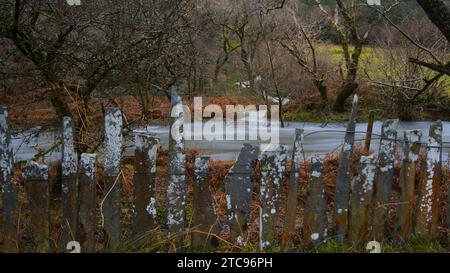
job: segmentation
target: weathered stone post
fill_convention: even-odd
[[[381,240],[385,239],[388,208],[391,196],[394,171],[394,167],[396,143],[398,120],[386,120],[382,127],[382,133],[379,151],[377,168],[375,178],[374,191],[375,189],[374,197],[374,201],[372,225],[372,237],[376,240]]]
[[[62,138],[62,155],[61,159],[62,173],[61,181],[62,189],[61,193],[62,207],[62,233],[61,237],[62,249],[66,251],[66,246],[69,241],[77,241],[78,239],[77,235],[78,211],[78,195],[77,172],[77,156],[74,149],[73,136],[73,120],[69,117],[64,117],[63,119],[61,132]]]
[[[240,245],[244,245],[246,242],[247,231],[248,227],[247,225],[253,188],[253,182],[255,175],[255,169],[258,156],[256,147],[249,144],[244,144],[236,162],[230,170],[225,179],[225,185],[228,214],[228,219],[230,227],[231,237],[233,241]]]
[[[133,193],[133,236],[135,240],[139,240],[145,233],[154,228],[156,221],[156,206],[155,187],[156,165],[156,161],[159,139],[149,135],[148,133],[142,132],[135,132],[135,169],[133,179],[134,186]]]
[[[292,160],[292,164],[289,178],[288,187],[288,192],[284,226],[283,231],[283,235],[281,247],[281,251],[288,252],[290,239],[293,235],[295,231],[295,221],[297,209],[298,197],[298,190],[300,174],[300,164],[303,156],[302,152],[303,142],[303,129],[295,129],[295,139],[293,147]]]
[[[22,175],[27,189],[29,207],[31,215],[30,223],[32,232],[32,236],[36,247],[34,252],[39,253],[45,253],[50,252],[50,228],[49,197],[48,165],[41,165],[33,161],[29,161]]]
[[[345,238],[347,232],[348,222],[348,213],[350,189],[350,176],[349,172],[350,164],[350,158],[352,154],[355,136],[356,119],[358,108],[358,96],[354,95],[351,115],[346,132],[343,146],[341,151],[337,176],[335,197],[334,204],[334,219],[336,240],[342,243]]]
[[[260,250],[263,251],[268,248],[277,246],[276,245],[274,234],[275,225],[278,219],[279,208],[279,200],[281,196],[281,189],[285,173],[286,167],[287,149],[285,145],[272,146],[271,144],[267,150],[262,153],[260,163],[260,201],[261,205],[260,212]]]
[[[213,235],[218,235],[220,231],[214,206],[210,184],[210,158],[206,156],[202,156],[195,159],[195,181],[193,185],[193,219],[192,223],[193,227],[193,231],[191,239],[191,245],[194,250],[210,249],[219,246],[218,238]]]
[[[361,156],[358,175],[354,179],[352,185],[350,208],[349,224],[348,239],[351,244],[355,246],[367,242],[369,223],[369,218],[370,206],[372,201],[373,191],[373,185],[375,176],[376,162],[376,157],[372,155],[370,156]]]
[[[106,108],[105,123],[105,143],[104,166],[104,184],[103,215],[105,235],[105,251],[109,252],[113,252],[117,250],[120,244],[120,240],[121,226],[120,222],[121,202],[121,185],[120,180],[121,168],[120,164],[121,160],[121,148],[123,139],[122,132],[122,128],[123,124],[121,111],[117,108]]]
[[[307,201],[304,210],[304,221],[302,241],[303,246],[315,246],[323,242],[327,238],[328,234],[327,204],[323,182],[323,161],[314,157],[311,160],[312,164],[311,168],[311,172],[308,183]]]
[[[370,151],[371,140],[372,138],[373,128],[375,116],[375,111],[373,110],[369,110],[369,114],[368,121],[367,129],[365,141],[365,146],[364,146],[366,151]]]
[[[0,106],[0,180],[2,184],[3,202],[3,216],[4,234],[3,251],[6,253],[11,253],[18,252],[19,241],[18,243],[17,228],[18,217],[17,210],[17,190],[12,180],[14,165],[14,160],[11,142],[11,137],[9,129],[8,109]]]
[[[432,124],[430,127],[426,158],[426,162],[420,184],[419,193],[419,202],[417,214],[417,221],[415,231],[416,235],[425,239],[433,239],[436,237],[439,207],[439,199],[438,201],[441,175],[441,163],[442,141],[442,131],[443,129],[442,122],[439,121]]]
[[[80,168],[78,177],[79,185],[79,240],[81,247],[81,251],[84,253],[95,253],[95,238],[96,216],[96,166],[97,154],[92,154],[82,153],[80,160]]]
[[[399,203],[397,211],[396,219],[395,236],[397,240],[404,241],[410,238],[413,228],[413,217],[415,205],[415,183],[417,171],[417,163],[420,151],[422,132],[419,130],[404,131],[404,154],[403,163],[401,169],[399,182],[401,194],[399,199]]]
[[[183,251],[184,230],[186,199],[185,178],[186,168],[185,147],[183,123],[184,123],[184,114],[182,100],[177,91],[177,87],[173,87],[171,91],[171,102],[172,106],[169,130],[169,155],[167,199],[167,217],[168,233],[169,237],[175,236],[175,245],[178,251]]]

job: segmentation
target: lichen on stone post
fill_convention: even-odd
[[[302,246],[316,246],[326,240],[328,236],[327,200],[326,199],[323,181],[323,161],[315,157],[311,158],[311,173],[309,177],[306,204],[304,210],[304,221],[302,233]]]
[[[135,131],[135,167],[133,179],[133,237],[137,242],[147,238],[144,235],[155,226],[157,217],[156,212],[155,179],[156,173],[156,163],[157,151],[159,144],[159,139],[146,133],[148,132]]]
[[[168,174],[167,201],[167,216],[168,234],[169,238],[174,237],[176,247],[178,252],[183,251],[184,230],[186,201],[186,186],[185,182],[186,176],[186,168],[185,145],[183,124],[184,122],[184,111],[181,98],[178,93],[176,87],[172,87],[171,94],[171,103],[172,107],[169,130],[169,151]]]
[[[79,186],[79,240],[81,247],[81,251],[84,253],[95,253],[95,238],[96,216],[96,176],[97,172],[96,168],[97,154],[82,153],[80,160],[80,167],[78,176]]]
[[[270,147],[262,153],[260,163],[260,245],[260,250],[263,251],[268,248],[275,247],[276,245],[275,235],[274,235],[276,223],[278,219],[279,209],[279,204],[281,196],[281,192],[286,168],[287,150],[286,145],[278,145]]]
[[[352,245],[357,246],[363,243],[367,242],[367,238],[369,229],[369,218],[370,206],[372,202],[373,190],[376,166],[376,157],[372,155],[370,156],[362,156],[360,160],[358,175],[353,179],[351,192],[349,224],[348,240]]]
[[[351,160],[350,160],[353,150],[355,135],[357,111],[358,111],[358,96],[354,95],[349,123],[348,123],[344,141],[339,159],[339,165],[337,173],[336,189],[334,203],[334,219],[336,239],[342,243],[344,240],[347,232],[348,222],[348,213],[350,189],[349,187],[350,183],[350,176],[349,169]]]
[[[256,146],[244,143],[237,160],[228,173],[225,179],[226,198],[228,213],[228,222],[230,226],[231,240],[240,246],[244,246],[247,240],[248,220],[250,209],[250,204],[252,199],[253,183],[255,176],[255,169],[258,156],[258,150]]]
[[[441,120],[431,124],[427,146],[426,159],[423,170],[419,189],[419,201],[417,213],[417,220],[415,230],[416,235],[420,238],[427,239],[435,239],[437,234],[437,230],[439,207],[439,202],[438,198],[442,173],[441,172],[442,133],[443,127]]]
[[[121,205],[121,178],[120,180],[121,168],[120,164],[121,160],[122,142],[123,141],[122,130],[123,123],[121,111],[117,108],[106,108],[105,123],[105,141],[104,164],[104,179],[103,214],[102,212],[105,235],[105,250],[108,252],[113,252],[117,250],[120,244],[121,225],[120,221]]]
[[[3,199],[3,228],[4,232],[3,247],[3,251],[6,253],[11,253],[18,252],[18,244],[19,246],[17,230],[18,215],[17,206],[18,199],[16,186],[12,181],[14,166],[14,159],[11,141],[11,135],[9,129],[9,120],[7,108],[0,107],[0,177]]]
[[[282,251],[287,252],[289,247],[290,238],[294,235],[295,229],[295,221],[297,209],[299,185],[300,173],[300,166],[303,156],[303,129],[295,129],[295,139],[293,147],[292,156],[292,164],[289,177],[287,198],[285,218],[281,248]]]
[[[219,225],[214,206],[210,184],[210,158],[206,156],[201,156],[195,158],[195,180],[193,184],[193,214],[192,227],[193,231],[191,235],[191,247],[195,250],[206,250],[214,248],[219,245],[218,236],[220,232]]]
[[[421,145],[420,141],[423,133],[419,130],[404,131],[404,143],[403,152],[404,156],[401,168],[399,180],[400,192],[399,204],[397,210],[395,230],[394,232],[396,240],[401,241],[405,241],[410,238],[413,231],[413,219],[415,204],[415,195],[416,191],[415,186],[416,176],[418,173],[417,166]]]
[[[29,206],[31,216],[30,217],[30,224],[32,232],[32,235],[35,247],[34,252],[39,253],[46,253],[50,252],[50,232],[49,189],[49,183],[48,166],[39,164],[33,161],[29,161],[22,174],[26,186]]]
[[[61,132],[62,138],[62,148],[61,167],[62,171],[61,182],[62,218],[62,236],[61,241],[63,250],[66,250],[66,246],[69,241],[77,241],[78,219],[78,194],[77,171],[77,156],[74,149],[73,134],[73,120],[69,117],[64,117],[63,119]]]
[[[374,194],[374,202],[372,222],[372,237],[376,240],[384,240],[386,233],[388,212],[388,208],[391,199],[392,187],[394,172],[394,168],[396,144],[398,120],[386,120],[382,126],[381,140],[379,149],[377,167],[374,186],[375,191]]]

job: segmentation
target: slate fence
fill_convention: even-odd
[[[402,242],[414,235],[424,239],[435,239],[438,235],[440,205],[449,203],[439,199],[439,191],[444,182],[442,172],[442,155],[443,151],[442,136],[442,121],[433,122],[430,127],[428,140],[423,140],[421,130],[404,131],[402,142],[397,134],[397,120],[386,120],[383,124],[378,155],[361,156],[358,168],[358,174],[352,179],[350,175],[350,159],[354,148],[358,98],[355,94],[350,119],[340,153],[332,217],[327,217],[327,201],[325,196],[323,159],[315,157],[310,158],[311,167],[307,183],[307,196],[304,208],[301,246],[316,246],[331,238],[357,246],[372,240],[391,240]],[[306,161],[303,151],[304,133],[302,129],[296,129],[291,158],[291,167],[287,175],[287,147],[283,144],[259,154],[258,147],[245,143],[236,161],[224,179],[228,213],[227,217],[232,243],[241,246],[245,246],[254,183],[259,183],[260,219],[260,251],[266,251],[279,246],[281,251],[289,252],[299,247],[293,245],[292,239],[295,234],[300,177],[300,165]],[[95,238],[96,220],[101,218],[105,240],[103,252],[117,252],[121,243],[122,224],[120,218],[121,204],[121,177],[122,115],[119,109],[111,108],[106,111],[105,121],[104,180],[102,203],[96,204],[97,155],[84,153],[78,156],[74,148],[72,119],[66,116],[62,122],[62,176],[61,181],[62,216],[61,250],[66,251],[67,243],[79,242],[81,252],[93,252],[97,249]],[[184,246],[185,224],[187,202],[186,191],[186,159],[183,136],[170,137],[169,146],[167,197],[167,236],[174,238],[176,249],[181,252],[206,248],[213,250],[219,245],[218,235],[220,228],[213,202],[213,193],[210,186],[211,159],[206,156],[195,157],[195,180],[193,186],[192,225],[196,228],[191,237],[190,250]],[[140,238],[145,232],[154,228],[157,222],[155,187],[157,150],[159,139],[145,132],[136,131],[134,136],[135,150],[132,233],[133,238]],[[49,166],[30,160],[23,170],[22,178],[26,189],[32,234],[36,252],[51,252],[50,242],[50,229]],[[3,207],[3,252],[20,252],[20,239],[17,234],[19,205],[17,187],[12,181],[14,166],[7,108],[0,108],[0,160]],[[391,199],[393,184],[395,156],[398,143],[402,144],[403,154],[399,179],[400,194],[396,209],[395,228],[389,233],[387,228],[389,203]],[[170,120],[170,124],[181,121],[183,117],[181,98],[174,88],[172,94],[172,107],[178,115]],[[282,205],[285,209],[282,237],[278,239],[274,230]],[[288,190],[285,203],[281,203],[282,187],[285,182]],[[371,139],[373,121],[370,121],[366,138]],[[259,161],[259,181],[255,181],[255,169]],[[425,159],[421,169],[418,165],[420,155]],[[450,215],[446,215],[447,227],[450,226]],[[425,153],[421,155],[421,148],[425,143]],[[96,211],[96,205],[100,207],[100,216]]]

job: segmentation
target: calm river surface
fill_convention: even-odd
[[[325,124],[306,122],[288,122],[286,127],[280,129],[280,144],[286,144],[291,150],[294,139],[294,134],[295,128],[303,128],[305,132],[304,145],[305,153],[307,157],[316,155],[323,156],[329,153],[338,153],[341,145],[342,145],[346,127],[346,123],[331,123]],[[50,148],[58,134],[53,131],[46,131],[34,137],[27,137],[27,132],[13,135],[13,146],[16,161],[31,159],[37,152],[37,148],[43,149]],[[192,141],[188,140],[185,147],[201,149],[204,155],[210,155],[213,159],[224,160],[230,160],[236,158],[243,143],[247,142],[258,145],[258,141],[214,141],[198,140]],[[403,140],[403,131],[407,130],[418,129],[422,130],[423,134],[422,142],[426,142],[428,138],[428,132],[431,122],[400,122],[398,128],[398,138]],[[168,142],[168,126],[149,126],[145,129],[160,138],[160,142],[163,147],[167,146]],[[443,156],[444,164],[448,164],[448,147],[450,147],[450,122],[447,121],[443,123],[443,137],[444,147]],[[376,153],[378,148],[382,122],[377,121],[374,125],[371,147]],[[355,139],[360,143],[364,143],[365,133],[367,127],[367,123],[358,123],[356,129],[357,133]],[[61,153],[59,149],[45,156],[45,161],[53,161],[59,159]],[[238,123],[235,130],[245,130],[247,133],[252,130],[257,130],[257,128]],[[126,143],[125,155],[130,155],[133,153],[132,140],[127,140]],[[28,142],[23,140],[28,138]]]

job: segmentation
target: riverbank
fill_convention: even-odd
[[[77,118],[83,117],[85,124],[82,126],[95,126],[103,122],[104,109],[108,107],[117,107],[121,109],[127,122],[139,125],[167,125],[170,112],[170,102],[166,97],[156,96],[142,98],[135,96],[121,96],[113,99],[101,98],[92,98],[89,102],[87,109],[80,101],[68,101],[73,115]],[[36,92],[18,96],[11,96],[3,99],[2,105],[10,108],[10,120],[14,128],[19,129],[39,126],[50,127],[59,127],[59,122],[50,104],[45,98],[45,93]],[[341,113],[331,112],[330,104],[322,101],[318,95],[312,94],[291,98],[289,102],[283,106],[283,116],[285,122],[315,122],[320,123],[347,122],[349,118],[351,105],[347,107],[348,111]],[[360,101],[357,122],[366,122],[369,118],[369,111],[373,111],[375,120],[382,120],[392,118],[398,118],[393,112],[381,109],[374,94],[366,93],[360,95]],[[261,100],[255,97],[250,97],[243,95],[231,95],[227,96],[203,96],[203,106],[210,104],[217,104],[225,111],[225,105],[261,105]],[[421,110],[414,121],[428,121],[437,120],[450,121],[450,111],[439,112],[432,108]],[[185,97],[184,103],[193,109],[193,100]]]

